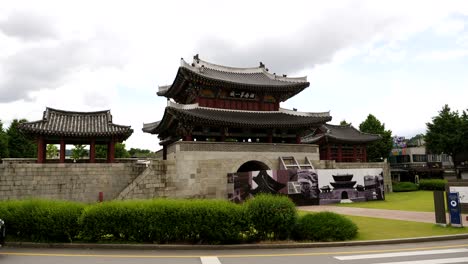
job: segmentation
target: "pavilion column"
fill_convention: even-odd
[[[363,153],[363,162],[367,162],[367,154],[366,145],[363,145],[362,149]]]
[[[330,144],[327,144],[326,157],[327,160],[331,160],[332,159],[331,156],[331,148]]]
[[[37,140],[37,163],[45,163],[46,157],[45,158],[46,152],[46,144],[44,139],[43,136],[39,136]]]
[[[298,134],[296,134],[296,144],[301,144],[301,136]]]
[[[353,161],[356,162],[357,160],[357,146],[355,145],[353,145]]]
[[[96,162],[95,147],[95,138],[92,138],[90,144],[90,155],[89,153],[90,159],[90,163],[94,163]]]
[[[337,162],[342,162],[342,144],[339,144],[338,147],[338,153]]]
[[[185,134],[183,141],[192,141],[192,135],[191,134],[187,134],[186,136]]]
[[[167,160],[167,145],[163,145],[163,160]]]
[[[65,142],[63,138],[61,138],[60,143],[60,163],[65,163],[66,147]]]
[[[271,131],[268,132],[267,142],[269,143],[273,143],[273,132]]]
[[[227,128],[223,127],[220,129],[220,140],[221,142],[225,142],[226,138],[227,130]]]
[[[109,163],[113,163],[115,160],[115,140],[112,138],[110,142],[108,143],[107,154],[107,162]]]

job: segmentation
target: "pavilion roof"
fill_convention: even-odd
[[[306,143],[316,143],[322,140],[329,142],[357,143],[367,143],[379,140],[381,136],[377,134],[364,133],[355,128],[351,125],[343,125],[345,126],[337,125],[325,124],[320,126],[317,130],[309,135],[305,136],[301,139],[301,142]]]
[[[77,112],[60,110],[47,107],[44,112],[42,120],[23,123],[18,127],[24,132],[28,134],[33,134],[51,136],[82,137],[106,137],[115,136],[123,140],[127,139],[134,131],[128,126],[119,125],[112,123],[112,116],[109,110],[90,112]]]
[[[197,104],[185,105],[170,102],[166,108],[162,120],[157,122],[144,124],[142,131],[153,134],[161,134],[172,128],[176,127],[179,122],[207,126],[259,128],[315,128],[326,122],[331,120],[330,112],[316,113],[298,112],[293,110],[281,109],[278,111],[252,111],[224,109],[201,107]]]
[[[263,63],[260,62],[260,66],[247,68],[238,68],[219,65],[202,60],[196,54],[191,64],[187,63],[184,59],[181,59],[181,63],[175,79],[172,85],[160,86],[157,95],[169,98],[174,98],[177,102],[178,97],[185,98],[185,94],[188,82],[197,82],[219,87],[225,87],[235,89],[240,89],[253,92],[259,92],[280,93],[280,99],[284,101],[300,92],[308,86],[307,77],[290,78],[285,75],[278,75],[270,73]]]

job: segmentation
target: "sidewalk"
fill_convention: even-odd
[[[300,210],[315,212],[328,211],[346,215],[351,215],[360,216],[381,218],[399,220],[420,222],[431,223],[435,223],[435,212],[424,212],[404,211],[396,210],[374,209],[362,208],[348,207],[334,206],[320,205],[318,206],[298,206],[297,209]],[[463,226],[468,226],[467,214],[462,214]],[[448,213],[447,215],[447,222],[450,221]]]

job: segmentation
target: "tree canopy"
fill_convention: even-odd
[[[37,147],[33,140],[32,140],[22,133],[18,128],[19,124],[28,121],[25,119],[20,120],[14,119],[11,124],[6,133],[7,135],[8,141],[9,157],[14,158],[33,158],[37,156]]]
[[[381,139],[375,142],[373,142],[367,145],[367,156],[369,161],[381,161],[385,158],[388,157],[393,145],[392,138],[392,134],[391,130],[385,130],[385,124],[381,123],[373,114],[369,114],[365,121],[362,122],[359,126],[359,130],[362,132],[376,134],[380,135]]]
[[[0,121],[0,159],[9,157],[8,142],[8,138],[6,133],[3,128],[3,124],[1,120]]]
[[[130,158],[130,156],[129,152],[125,149],[125,144],[121,143],[116,143],[115,146],[115,158]],[[96,145],[95,152],[96,150],[96,158],[101,158],[99,159],[107,158],[107,145]]]
[[[427,131],[425,138],[427,150],[435,154],[445,153],[451,156],[455,164],[458,164],[466,158],[461,156],[468,154],[468,116],[465,110],[461,115],[456,111],[452,111],[448,105],[444,105],[441,111],[439,111],[439,115],[432,118],[432,122],[426,123]]]

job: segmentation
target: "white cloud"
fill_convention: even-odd
[[[372,112],[390,129],[402,133],[423,127],[429,116],[445,103],[463,108],[460,95],[435,93],[432,89],[443,89],[443,81],[429,75],[426,81],[414,76],[401,75],[398,68],[408,63],[420,63],[442,59],[446,61],[467,56],[464,46],[457,50],[442,49],[418,54],[409,54],[407,45],[417,33],[436,32],[458,39],[458,43],[463,43],[461,22],[466,21],[468,1],[341,1],[337,2],[297,1],[250,1],[244,0],[232,2],[208,1],[150,1],[126,2],[104,1],[18,1],[3,4],[0,13],[0,118],[7,121],[16,118],[40,119],[46,106],[72,110],[89,111],[111,109],[116,123],[132,126],[136,133],[127,141],[127,147],[133,147],[157,149],[157,136],[141,133],[142,124],[157,121],[163,114],[166,99],[156,97],[157,86],[173,83],[180,57],[190,60],[194,54],[200,53],[201,58],[220,64],[244,67],[255,66],[262,60],[272,72],[291,75],[308,75],[312,86],[283,105],[305,111],[331,111],[334,124],[344,119],[357,126]],[[405,115],[399,110],[406,95],[426,94],[431,97],[421,100],[415,114]],[[376,67],[394,62],[396,69],[383,73],[369,67]],[[454,76],[461,84],[467,80]],[[426,87],[432,87],[430,93],[425,93]]]

